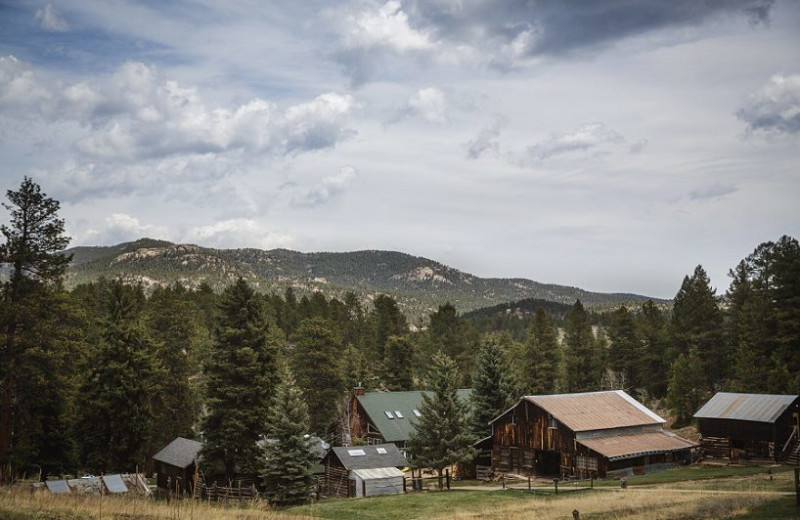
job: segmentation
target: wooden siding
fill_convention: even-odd
[[[509,411],[493,423],[493,440],[492,459],[493,467],[496,472],[528,474],[559,474],[565,468],[574,468],[575,448],[575,434],[557,421],[552,421],[550,416],[540,408],[527,401],[522,401],[518,406]]]
[[[779,460],[781,456],[781,451],[787,441],[793,433],[797,419],[795,415],[796,411],[791,406],[773,423],[723,419],[700,418],[698,421],[699,431],[702,437],[701,442],[705,456],[716,458],[726,458],[732,461],[745,461],[751,458]]]

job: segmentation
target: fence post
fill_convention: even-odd
[[[504,475],[501,477],[502,489],[504,489],[506,488],[505,481],[505,475]]]
[[[795,481],[796,501],[796,507],[800,507],[800,467],[795,467],[794,470]]]
[[[557,478],[553,478],[553,480],[555,488],[555,493],[557,496],[558,492],[558,485],[559,479]]]
[[[446,468],[445,472],[446,480],[446,488],[449,492],[450,488],[450,483],[451,479],[450,472],[449,468]]]
[[[528,476],[528,491],[532,490],[531,489],[531,478],[532,477]]]

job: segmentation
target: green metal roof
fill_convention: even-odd
[[[430,391],[404,391],[402,392],[370,392],[357,397],[361,406],[369,417],[371,422],[378,428],[386,442],[400,442],[408,440],[413,429],[417,417],[413,410],[420,410],[423,393],[430,395]],[[468,402],[472,389],[459,389],[457,393],[459,398],[462,402]],[[402,417],[396,417],[397,410],[401,413]],[[391,412],[392,418],[387,417],[386,412]]]

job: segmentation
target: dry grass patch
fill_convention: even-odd
[[[158,501],[148,498],[130,496],[68,495],[53,495],[46,491],[33,492],[26,488],[0,488],[0,520],[206,520],[245,520],[302,519],[308,517],[279,515],[263,501],[258,500],[248,503],[225,505],[189,500]]]
[[[623,492],[609,491],[600,491],[534,501],[517,502],[504,504],[499,508],[489,508],[470,511],[450,512],[433,518],[440,520],[448,519],[457,520],[477,519],[496,520],[500,518],[506,520],[560,520],[572,518],[572,510],[577,509],[582,520],[630,520],[646,518],[650,520],[715,519],[744,514],[761,504],[765,500],[764,496],[744,494],[686,493],[663,490],[627,490]]]

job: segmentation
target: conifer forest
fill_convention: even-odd
[[[354,386],[374,390],[437,390],[437,385],[473,389],[471,401],[452,428],[477,438],[487,434],[487,423],[523,395],[623,389],[639,400],[668,414],[676,426],[688,424],[701,404],[717,391],[787,394],[800,393],[800,243],[791,236],[768,237],[729,271],[730,286],[715,290],[702,265],[687,273],[670,305],[651,301],[600,312],[587,307],[578,299],[560,315],[543,306],[503,319],[472,318],[444,300],[416,327],[388,293],[368,298],[351,291],[340,299],[320,292],[300,295],[290,287],[281,293],[264,293],[240,278],[219,292],[206,285],[190,287],[178,283],[152,288],[102,278],[67,289],[62,281],[71,259],[63,253],[69,242],[57,202],[28,177],[6,195],[0,259],[3,267],[0,306],[0,465],[5,476],[148,471],[152,455],[178,436],[202,440],[205,464],[228,476],[240,470],[270,478],[294,462],[278,460],[282,454],[303,451],[290,440],[309,433],[336,445],[343,407]],[[269,457],[259,452],[259,439],[272,435],[289,441]],[[422,431],[419,451],[437,468],[439,454],[425,451]],[[290,503],[298,498],[277,486],[275,500]],[[298,469],[297,480],[311,478]]]

